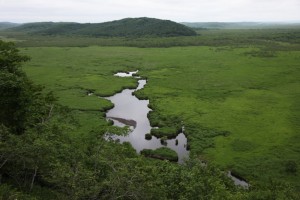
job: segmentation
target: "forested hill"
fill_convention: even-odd
[[[2,30],[14,27],[18,26],[21,24],[6,22],[0,22],[0,30]]]
[[[196,35],[196,32],[190,28],[186,27],[186,26],[172,21],[149,18],[127,18],[125,19],[102,23],[84,23],[86,24],[77,23],[59,22],[61,23],[49,22],[29,23],[10,29],[10,30],[23,32],[31,34],[52,35],[73,35],[94,36],[99,37],[104,36],[111,37],[150,36],[158,36],[162,37],[177,36],[191,36]]]
[[[300,27],[300,23],[286,22],[271,22],[222,22],[183,22],[180,24],[182,24],[194,29],[281,29],[294,28],[298,28]]]

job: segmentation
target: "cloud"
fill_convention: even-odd
[[[236,0],[180,0],[132,0],[128,1],[120,0],[55,0],[48,1],[36,0],[0,0],[0,21],[26,22],[41,21],[66,21],[89,22],[98,22],[109,21],[129,17],[139,17],[143,16],[174,20],[179,22],[186,21],[292,21],[300,21],[300,0]]]

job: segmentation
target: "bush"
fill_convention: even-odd
[[[151,140],[152,139],[152,135],[149,133],[148,132],[145,136],[146,141],[147,140]]]
[[[0,184],[0,199],[11,200],[19,199],[30,200],[36,200],[36,198],[32,197],[31,197],[28,195],[23,194],[22,192],[18,191],[14,188],[9,185],[5,184]]]
[[[155,158],[163,160],[167,160],[171,161],[176,162],[178,161],[178,157],[177,153],[173,150],[169,148],[165,147],[162,147],[155,150],[147,149],[142,150],[141,153],[143,155],[147,157]]]
[[[288,161],[287,161],[285,165],[285,170],[287,173],[291,173],[295,174],[297,171],[297,165],[295,161],[290,161],[292,160]]]
[[[175,128],[173,127],[163,127],[161,128],[155,129],[151,129],[151,135],[153,135],[157,137],[158,138],[166,137],[167,139],[171,139],[176,138],[176,137],[178,134]]]

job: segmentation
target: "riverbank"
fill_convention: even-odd
[[[139,153],[145,149],[149,150],[153,150],[164,147],[172,149],[177,155],[177,160],[180,164],[189,157],[189,152],[187,148],[187,139],[183,133],[176,133],[179,135],[174,137],[176,138],[170,139],[163,139],[153,136],[147,139],[145,134],[151,133],[153,129],[155,130],[159,130],[159,127],[151,128],[150,122],[148,118],[148,113],[152,110],[148,107],[149,103],[149,100],[141,100],[137,98],[134,94],[136,92],[143,89],[147,83],[147,81],[142,79],[137,80],[138,84],[137,89],[126,89],[110,97],[105,97],[105,99],[109,100],[113,103],[114,107],[107,111],[106,115],[107,119],[113,120],[115,126],[123,127],[126,125],[132,127],[127,136],[111,135],[109,137],[122,142],[129,142],[135,150]],[[139,70],[131,72],[119,72],[113,75],[115,76],[123,77],[133,77],[133,75],[137,74]]]

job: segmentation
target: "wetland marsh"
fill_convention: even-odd
[[[161,181],[162,185],[171,185],[161,191],[161,185],[157,186],[159,191],[171,192],[168,197],[174,200],[173,190],[177,188],[176,182],[179,175],[181,182],[188,188],[178,189],[177,194],[197,196],[199,185],[204,180],[213,180],[213,187],[223,188],[225,192],[233,191],[232,195],[250,195],[248,199],[268,198],[273,195],[297,195],[300,187],[299,176],[300,157],[299,150],[300,139],[299,135],[300,55],[298,28],[290,30],[198,30],[199,35],[190,37],[150,38],[90,38],[37,36],[31,37],[22,35],[16,38],[21,54],[30,56],[31,60],[24,64],[22,68],[33,82],[42,85],[45,93],[52,91],[57,103],[69,111],[72,119],[65,124],[62,119],[58,123],[68,130],[64,132],[54,129],[53,133],[58,134],[64,133],[68,139],[59,139],[74,149],[61,152],[73,154],[70,163],[67,158],[60,161],[68,166],[82,166],[97,179],[99,175],[94,167],[100,166],[100,171],[110,169],[103,174],[109,175],[98,181],[108,180],[112,181],[128,175],[142,179],[150,175],[144,182],[137,181],[138,185]],[[174,155],[170,148],[179,154],[179,162],[182,163],[184,157],[189,156],[189,161],[181,165],[143,157],[135,153],[142,151],[143,155],[154,158],[163,158],[155,154],[165,155],[175,162]],[[246,192],[232,186],[232,174],[243,179],[236,179],[234,183],[250,188]],[[192,180],[197,191],[193,193],[187,192]],[[102,141],[106,132],[116,139]],[[202,192],[212,194],[205,186]],[[123,182],[127,188],[128,176]],[[57,164],[59,170],[65,169]],[[207,167],[203,168],[203,163],[207,163]],[[220,179],[223,186],[218,186]],[[119,172],[114,171],[117,165]],[[66,168],[66,172],[74,172]],[[59,153],[57,158],[62,159]]]
[[[298,175],[282,175],[285,171],[285,163],[293,159],[299,167],[299,145],[297,133],[299,129],[298,123],[299,115],[299,51],[277,51],[273,57],[261,57],[253,56],[251,52],[260,51],[258,47],[188,47],[154,48],[110,47],[65,48],[57,47],[23,48],[21,52],[33,58],[24,68],[30,78],[39,83],[45,85],[47,89],[55,91],[61,103],[75,109],[98,110],[106,111],[113,105],[107,100],[98,98],[94,95],[88,97],[85,91],[92,90],[96,95],[105,96],[110,96],[126,88],[133,89],[137,87],[136,79],[114,77],[113,74],[119,71],[132,71],[138,68],[140,76],[147,78],[147,85],[141,90],[136,91],[135,95],[140,99],[150,99],[149,107],[154,110],[150,114],[149,118],[153,125],[162,128],[163,133],[175,133],[181,126],[181,121],[185,122],[185,132],[190,144],[192,156],[199,156],[208,161],[216,164],[225,169],[233,169],[248,180],[263,182],[270,178],[285,180],[298,186]],[[82,115],[77,116],[83,121],[89,121],[90,126],[96,126],[96,120],[85,119],[90,115]],[[100,116],[98,122],[105,123],[106,119]]]

